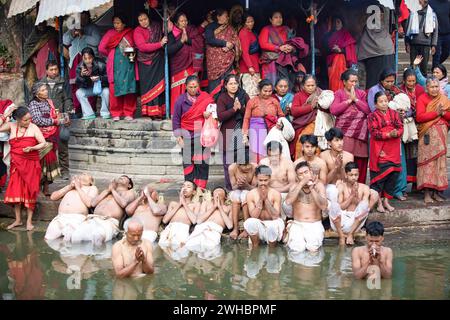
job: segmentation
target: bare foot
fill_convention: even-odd
[[[434,193],[432,197],[432,199],[436,200],[438,202],[442,202],[446,200],[446,199],[437,193]]]
[[[425,204],[430,204],[435,202],[431,197],[430,195],[425,195],[424,200]]]
[[[246,230],[244,230],[239,234],[238,239],[243,239],[248,238],[248,234]]]
[[[377,209],[377,211],[381,213],[385,213],[386,211],[382,204],[378,204]]]
[[[353,235],[351,234],[349,234],[346,239],[346,244],[349,245],[353,245],[354,243]]]
[[[32,231],[34,228],[35,227],[31,224],[27,224],[27,229],[26,227],[27,231]]]
[[[230,238],[234,240],[236,240],[238,236],[238,230],[233,230],[230,234]]]
[[[340,236],[339,239],[339,245],[345,245],[346,241],[346,237],[344,236]]]
[[[21,223],[23,222],[17,221],[14,222],[8,226],[7,225],[7,230],[10,230],[16,227],[24,225]]]
[[[404,196],[402,195],[400,196],[396,196],[397,199],[401,201],[405,201],[408,199]]]
[[[384,203],[384,207],[390,212],[396,211],[395,210],[395,208],[390,205],[386,200]]]

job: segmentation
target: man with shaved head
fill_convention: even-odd
[[[137,218],[132,218],[127,225],[125,235],[121,240],[115,243],[112,249],[112,262],[115,273],[118,278],[137,277],[147,274],[154,273],[152,249],[152,244],[147,240],[141,238],[144,230],[144,224]]]

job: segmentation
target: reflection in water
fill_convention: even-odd
[[[285,247],[268,248],[266,245],[251,251],[246,244],[223,241],[220,250],[203,253],[175,250],[154,246],[155,274],[135,279],[117,280],[113,274],[110,254],[112,243],[107,243],[101,247],[94,247],[91,243],[76,244],[66,244],[62,241],[45,243],[42,233],[0,232],[0,299],[7,299],[241,299],[450,299],[450,240],[427,244],[414,244],[402,247],[396,242],[388,243],[394,249],[394,267],[393,280],[381,280],[381,289],[369,290],[365,281],[353,279],[351,267],[351,247],[337,247],[333,241],[316,253],[295,254],[287,251]]]

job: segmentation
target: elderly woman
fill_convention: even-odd
[[[242,141],[242,128],[246,105],[250,99],[248,94],[239,86],[239,76],[231,74],[225,77],[223,86],[216,99],[217,109],[217,115],[221,125],[222,143],[221,150],[223,150],[223,161],[225,177],[225,185],[228,190],[232,190],[228,172],[228,168],[231,163],[242,161],[245,150]],[[235,159],[235,154],[237,155],[237,159]]]
[[[33,87],[33,99],[29,105],[29,110],[33,123],[39,127],[48,144],[44,149],[40,151],[42,174],[43,191],[46,196],[50,196],[48,188],[49,184],[53,182],[55,178],[60,175],[60,170],[57,156],[57,152],[59,139],[59,127],[60,121],[56,110],[51,99],[48,98],[48,88],[46,84],[38,82]]]
[[[208,181],[209,167],[208,160],[210,156],[210,150],[202,146],[200,142],[200,135],[204,120],[211,116],[206,110],[209,104],[214,102],[209,94],[199,90],[199,78],[193,74],[186,79],[186,93],[180,96],[176,102],[172,120],[173,128],[173,133],[177,140],[178,145],[182,148],[184,175],[186,181],[193,181],[200,189],[205,189]]]
[[[148,116],[154,118],[161,118],[165,115],[164,80],[164,55],[163,48],[167,42],[167,38],[163,36],[162,26],[157,21],[150,21],[147,13],[143,12],[138,15],[139,26],[136,27],[133,33],[133,40],[138,50],[136,59],[138,67],[137,80],[139,80],[141,97],[141,112],[142,116]]]
[[[441,64],[438,64],[433,67],[432,73],[434,77],[438,79],[441,93],[446,95],[450,100],[450,85],[448,82],[447,74],[447,70],[445,66]],[[422,74],[418,67],[423,60],[423,56],[417,56],[413,63],[413,67],[415,71],[417,78],[417,82],[422,86],[426,86],[426,78]]]
[[[118,15],[113,15],[113,22],[114,28],[106,32],[99,44],[99,51],[103,56],[107,57],[107,72],[109,84],[110,96],[110,112],[114,121],[119,121],[122,115],[129,121],[133,120],[136,109],[136,79],[135,64],[130,61],[125,51],[134,47],[133,30],[125,26],[124,18]]]
[[[384,92],[389,100],[387,101],[392,101],[396,94],[398,94],[402,91],[395,85],[396,77],[396,72],[390,68],[385,68],[382,72],[379,78],[379,83],[375,85],[369,89],[367,99],[371,112],[377,111],[376,110],[375,102],[374,98],[377,92]]]
[[[13,108],[4,114],[0,116],[0,132],[10,132],[10,137],[9,141],[11,148],[11,155],[10,178],[8,186],[5,195],[4,203],[14,205],[16,220],[6,228],[11,229],[22,225],[21,218],[21,210],[23,205],[27,211],[27,222],[26,227],[29,232],[35,227],[32,224],[32,216],[36,204],[36,200],[39,194],[41,173],[41,165],[39,159],[39,151],[46,146],[46,141],[41,131],[35,124],[31,123],[31,116],[27,108],[23,107],[16,108],[18,109]],[[8,120],[11,113],[16,122],[11,124]]]
[[[340,80],[340,75],[348,68],[357,63],[356,46],[356,41],[348,31],[344,27],[344,21],[342,17],[338,16],[334,16],[332,20],[332,29],[328,35],[327,40],[327,47],[328,51],[327,59],[329,83],[329,90],[335,91],[342,88],[342,83]]]
[[[206,47],[206,58],[208,78],[208,90],[213,96],[220,90],[222,81],[225,77],[227,75],[235,72],[234,63],[238,61],[241,53],[240,41],[236,32],[229,23],[229,16],[227,11],[222,9],[218,9],[213,13],[214,22],[208,25],[205,31]]]
[[[314,134],[315,128],[315,120],[317,115],[317,111],[319,107],[318,102],[319,97],[322,91],[317,85],[316,78],[312,75],[306,75],[304,79],[301,91],[295,95],[292,104],[291,113],[293,118],[292,123],[295,130],[295,135],[294,139],[290,145],[291,157],[295,160],[302,156],[302,145],[300,141],[301,135]]]
[[[259,43],[262,50],[261,58],[262,76],[265,79],[269,79],[274,86],[278,78],[285,78],[289,79],[290,87],[294,87],[295,76],[296,72],[301,71],[306,72],[304,67],[298,60],[308,55],[309,47],[301,37],[294,37],[293,33],[288,27],[283,25],[283,17],[281,11],[273,11],[269,19],[271,24],[262,29],[259,36]]]
[[[448,124],[450,120],[450,102],[446,95],[441,93],[439,81],[436,77],[432,77],[426,80],[426,93],[419,97],[417,102],[416,119],[418,126],[418,133],[419,137],[418,152],[417,190],[425,190],[425,196],[424,200],[426,204],[445,200],[438,192],[448,189],[448,182],[446,158],[447,152],[447,142]]]
[[[340,76],[345,88],[335,91],[335,98],[330,107],[330,111],[336,118],[335,127],[341,129],[344,134],[344,150],[353,154],[359,170],[359,183],[365,183],[367,174],[368,156],[368,127],[367,118],[370,113],[370,109],[366,101],[366,93],[362,90],[355,88],[359,78],[355,70],[348,69]]]
[[[266,157],[266,150],[264,145],[264,141],[270,128],[276,123],[278,118],[284,117],[284,114],[277,99],[272,96],[273,86],[269,80],[265,79],[259,83],[260,94],[249,101],[246,108],[242,130],[243,136],[243,144],[249,144],[252,158],[251,157],[251,162],[258,163],[262,158]]]
[[[171,79],[171,114],[173,114],[173,109],[178,97],[186,91],[186,85],[185,83],[188,76],[201,72],[203,68],[204,48],[204,41],[202,29],[203,28],[190,25],[189,26],[187,16],[182,12],[175,14],[173,30],[168,36],[168,48]]]

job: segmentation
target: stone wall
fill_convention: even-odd
[[[71,138],[69,143],[70,161],[70,170],[73,175],[86,170],[99,178],[113,178],[120,174],[128,174],[138,180],[183,180],[183,174],[181,150],[177,145],[172,133],[172,125],[170,120],[160,121],[154,121],[147,119],[139,119],[134,123],[124,121],[116,122],[99,118],[91,121],[74,120],[71,127]],[[223,168],[220,155],[216,151],[211,159],[210,178],[223,178]]]
[[[1,99],[9,99],[13,101],[17,105],[24,104],[24,91],[23,84],[24,86],[23,78],[21,74],[10,74],[2,73],[0,76],[0,95]]]

